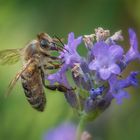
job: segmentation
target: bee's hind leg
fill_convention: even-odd
[[[45,80],[45,76],[43,71],[41,68],[41,74],[43,86],[48,89],[53,90],[57,90],[61,92],[67,92],[67,90],[76,90],[72,88],[70,88],[70,89],[66,87],[65,86],[60,84],[54,85],[46,85]]]
[[[45,85],[45,88],[52,90],[57,90],[61,92],[67,92],[67,90],[70,90],[68,88],[62,85],[58,84],[59,85]]]
[[[41,74],[43,86],[48,89],[53,90],[57,90],[61,92],[65,92],[69,89],[64,86],[59,84],[57,85],[47,85],[46,86],[44,73],[41,69]]]
[[[75,90],[75,88],[68,88],[65,86],[61,84],[51,85],[46,85],[45,80],[45,75],[43,70],[41,69],[43,68],[40,68],[41,72],[42,82],[44,87],[51,90],[57,90],[61,92],[65,92],[64,93],[68,91],[69,90]],[[55,69],[59,67],[61,65],[55,65],[54,63],[54,66],[48,66],[47,69]]]

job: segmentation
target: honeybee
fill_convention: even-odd
[[[23,48],[19,49],[14,49],[4,50],[0,51],[0,63],[3,64],[14,64],[20,60],[22,60],[22,69],[16,74],[15,78],[11,81],[9,85],[8,91],[7,93],[9,94],[15,85],[18,80],[21,79],[22,87],[23,87],[26,98],[33,108],[39,111],[44,111],[45,106],[46,102],[46,98],[44,90],[44,87],[49,88],[47,89],[55,90],[57,89],[62,92],[66,92],[67,90],[66,86],[60,85],[45,85],[45,75],[47,74],[47,70],[57,69],[61,66],[59,58],[51,55],[52,50],[53,51],[63,51],[64,48],[62,48],[63,46],[59,44],[63,42],[58,38],[54,37],[55,38],[51,38],[48,34],[44,33],[39,33],[41,34],[37,35],[37,39],[33,40]],[[54,62],[58,62],[57,64],[55,63],[54,65]]]

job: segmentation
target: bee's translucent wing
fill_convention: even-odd
[[[30,59],[23,67],[16,75],[10,83],[7,91],[5,94],[6,98],[8,96],[17,82],[22,74],[30,65],[33,61],[33,59]]]
[[[7,64],[10,65],[14,64],[20,60],[20,50],[18,49],[7,49],[9,50],[4,50],[0,51],[0,64],[3,65]]]

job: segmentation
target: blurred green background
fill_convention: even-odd
[[[72,31],[75,32],[76,36],[84,34],[89,34],[93,32],[94,28],[101,27],[106,29],[110,29],[112,33],[118,30],[122,29],[126,40],[123,45],[128,46],[128,38],[127,29],[130,27],[134,28],[139,38],[140,38],[140,0],[37,0],[32,0],[28,1],[24,0],[0,0],[0,50],[11,48],[20,48],[25,46],[30,40],[34,39],[39,32],[46,32],[51,35],[57,35],[66,39],[68,33]],[[65,120],[79,120],[76,115],[66,102],[62,94],[57,92],[50,93],[47,89],[46,91],[48,101],[46,110],[42,113],[38,112],[31,107],[26,100],[23,90],[19,82],[14,89],[8,98],[4,98],[4,94],[10,81],[21,67],[20,63],[12,66],[0,66],[0,140],[41,140],[45,132],[50,128],[54,127]],[[133,88],[128,90],[132,93],[130,100],[126,100],[122,105],[117,105],[113,100],[111,107],[104,112],[94,123],[89,124],[89,131],[93,134],[94,140],[140,140],[140,88],[136,89]],[[131,69],[140,69],[140,63],[136,62],[131,65],[125,72],[126,76]]]

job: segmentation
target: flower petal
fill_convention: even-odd
[[[100,77],[101,79],[106,80],[110,77],[111,73],[108,69],[105,69],[103,68],[99,70]]]
[[[113,94],[114,98],[116,98],[116,100],[118,104],[122,104],[122,100],[125,98],[129,98],[130,96],[126,91],[122,90],[120,90],[117,94]]]
[[[94,60],[90,62],[89,65],[89,69],[92,70],[97,70],[100,66],[98,62]]]
[[[133,29],[130,28],[128,31],[129,33],[130,43],[131,47],[132,45],[134,49],[138,49],[138,42],[136,34]]]
[[[91,51],[91,53],[94,57],[99,58],[101,55],[103,57],[107,55],[108,54],[108,50],[109,46],[104,42],[102,41],[98,41],[100,42],[95,43]]]
[[[76,50],[78,46],[79,45],[80,45],[82,41],[82,37],[81,36],[77,38],[71,43],[71,50],[75,52],[76,52]]]
[[[137,75],[140,73],[138,72],[134,71],[136,72],[131,72],[129,76],[125,79],[119,80],[118,83],[118,87],[121,88],[126,88],[130,86],[138,86],[138,82]]]
[[[74,33],[72,32],[68,34],[68,46],[70,46],[74,39]]]
[[[116,61],[117,61],[122,58],[124,51],[122,47],[118,45],[113,45],[109,47],[109,53],[113,60]]]
[[[69,67],[73,66],[74,63],[79,63],[81,61],[81,57],[78,53],[76,49],[77,49],[78,45],[82,42],[82,37],[79,37],[75,39],[74,37],[74,33],[72,31],[70,34],[69,32],[68,39],[68,43],[69,44],[65,45],[65,50],[62,52],[60,54],[59,59],[60,57],[63,63],[64,61],[63,65],[67,65],[65,66]]]
[[[127,64],[132,61],[136,59],[140,59],[140,54],[138,48],[138,43],[136,33],[131,29],[129,29],[130,44],[130,48],[126,54],[124,60],[126,64]]]
[[[115,74],[119,74],[121,72],[120,67],[116,64],[112,64],[109,68],[110,71]]]

